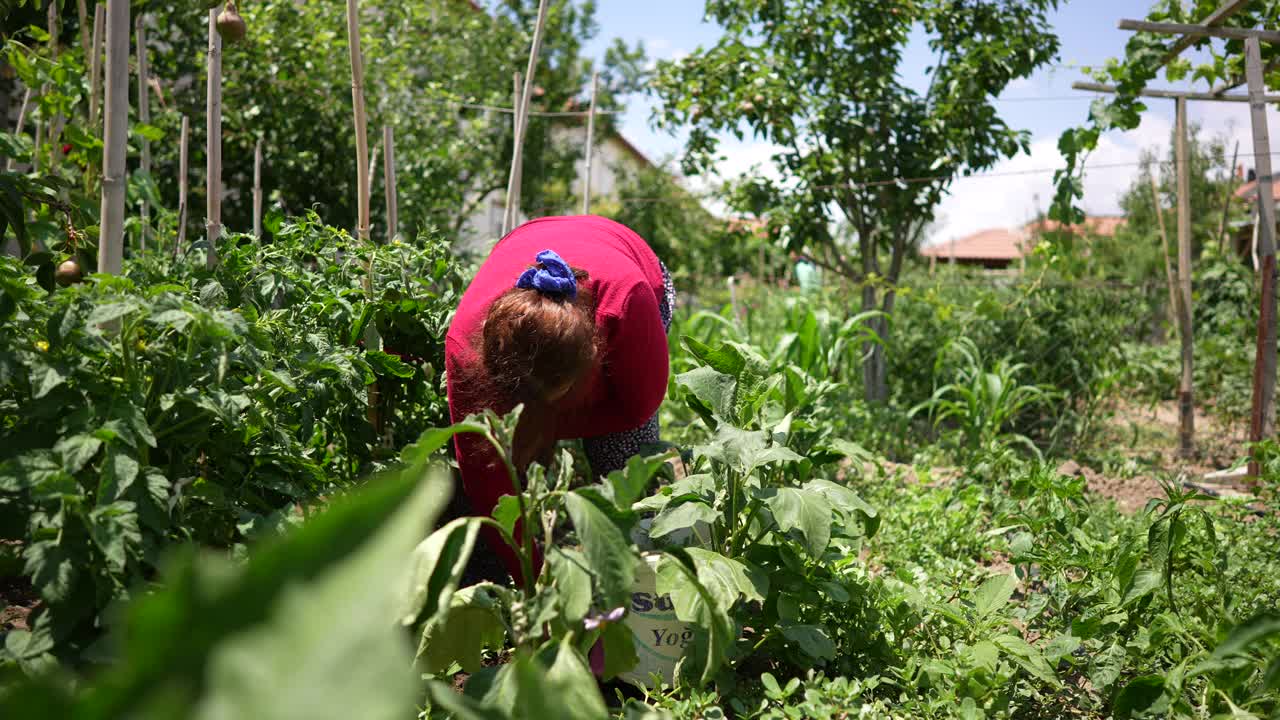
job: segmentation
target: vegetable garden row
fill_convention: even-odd
[[[1163,295],[1053,282],[1066,261],[1043,252],[1024,277],[993,285],[901,266],[900,250],[882,312],[849,312],[868,285],[833,282],[814,294],[769,286],[761,276],[725,295],[721,279],[690,277],[671,330],[672,375],[661,417],[669,443],[631,458],[625,470],[593,478],[576,443],[564,443],[550,464],[518,472],[511,455],[518,414],[476,416],[450,426],[443,369],[445,334],[471,271],[442,231],[370,241],[368,147],[362,139],[355,235],[312,213],[267,215],[268,236],[223,230],[210,212],[211,237],[183,243],[185,206],[170,210],[143,169],[127,194],[154,214],[118,220],[128,244],[116,273],[98,272],[98,171],[104,143],[93,120],[82,124],[80,59],[47,60],[18,42],[9,51],[30,86],[51,85],[40,118],[65,120],[63,164],[38,169],[44,147],[21,132],[0,134],[3,149],[25,167],[0,173],[0,237],[19,241],[22,257],[0,257],[0,598],[0,718],[415,718],[1280,717],[1279,445],[1262,443],[1262,481],[1249,504],[1187,491],[1175,472],[1116,453],[1106,432],[1115,404],[1167,402],[1176,361],[1171,346],[1142,343]],[[473,432],[496,448],[513,488],[490,517],[452,517],[451,438]],[[1202,330],[1246,338],[1257,311],[1241,266],[1221,257],[1202,265]],[[1126,514],[1059,463],[1092,454],[1115,475],[1157,472],[1163,485],[1142,511]],[[485,526],[497,530],[527,571],[510,582],[467,582]],[[1202,386],[1233,404],[1242,357],[1224,340]],[[869,403],[868,350],[880,359],[884,398]],[[217,26],[243,36],[230,3]],[[136,148],[158,131],[145,123],[134,128]]]

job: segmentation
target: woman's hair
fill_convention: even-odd
[[[522,403],[524,407],[515,440],[514,458],[520,470],[533,460],[546,461],[556,439],[555,425],[558,414],[552,399],[556,394],[571,389],[590,375],[598,356],[594,296],[586,284],[588,273],[575,267],[573,272],[578,284],[576,297],[546,295],[533,288],[511,288],[493,302],[486,315],[477,349],[481,361],[478,376],[470,379],[481,385],[491,407],[505,412]]]

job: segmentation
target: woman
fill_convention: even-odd
[[[670,323],[674,293],[669,273],[641,237],[619,223],[597,216],[546,217],[524,224],[498,242],[465,292],[446,338],[446,366],[451,417],[455,423],[487,407],[503,414],[520,404],[524,407],[514,439],[514,460],[521,473],[533,460],[547,465],[558,440],[582,438],[594,474],[603,475],[620,467],[645,444],[658,441],[657,411],[667,388],[669,364],[666,333]],[[513,493],[508,474],[486,441],[474,434],[462,434],[454,440],[464,489],[473,513],[489,515],[502,495]],[[514,555],[495,533],[487,533],[487,541],[517,579],[520,573]]]

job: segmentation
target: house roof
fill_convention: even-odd
[[[920,250],[920,254],[925,257],[966,259],[971,260],[1014,260],[1023,257],[1032,245],[1030,241],[1034,236],[1046,232],[1065,231],[1080,234],[1086,233],[1102,236],[1113,236],[1119,227],[1123,226],[1127,220],[1120,216],[1088,216],[1082,224],[1066,225],[1047,218],[1032,222],[1016,228],[991,228],[960,238],[927,246]]]
[[[1257,180],[1245,183],[1234,192],[1234,196],[1239,199],[1246,202],[1252,202],[1256,200],[1258,195],[1257,188]],[[1274,199],[1280,200],[1280,182],[1272,181],[1272,194]]]
[[[1117,230],[1127,223],[1123,216],[1089,216],[1080,224],[1065,225],[1057,221],[1046,218],[1026,224],[1021,228],[1023,232],[1032,233],[1057,232],[1065,230],[1070,233],[1079,234],[1088,233],[1101,236],[1114,236]]]
[[[1023,256],[1022,248],[1025,238],[1023,233],[1005,228],[992,228],[947,242],[939,243],[922,248],[920,254],[925,257],[973,259],[978,260],[1014,260]]]

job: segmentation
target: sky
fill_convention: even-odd
[[[1084,124],[1093,94],[1072,90],[1071,82],[1087,79],[1077,65],[1101,65],[1107,58],[1120,56],[1130,33],[1115,28],[1119,18],[1145,18],[1151,0],[1067,0],[1050,19],[1062,42],[1058,65],[1013,83],[999,99],[998,110],[1011,127],[1030,131],[1031,151],[1003,161],[987,172],[1005,176],[958,179],[938,209],[938,219],[925,243],[942,242],[987,228],[1019,226],[1034,217],[1038,209],[1046,210],[1053,196],[1052,170],[1064,164],[1056,143],[1063,130]],[[614,38],[643,43],[651,60],[674,59],[714,43],[721,33],[715,24],[704,22],[702,0],[597,0],[600,32],[587,47],[588,54],[600,59]],[[1142,149],[1151,148],[1166,154],[1174,122],[1174,100],[1150,100],[1137,130],[1106,134],[1088,160],[1085,178],[1083,208],[1091,214],[1119,214],[1119,198],[1138,171],[1125,163],[1136,163]],[[651,126],[653,99],[639,94],[628,99],[628,109],[621,123],[621,132],[654,161],[677,156],[683,146],[683,133],[670,135]],[[1230,149],[1238,139],[1242,156],[1253,152],[1247,103],[1188,103],[1189,123],[1201,125],[1206,135],[1227,135]],[[768,143],[748,137],[744,142],[729,137],[723,142],[719,174],[732,178],[760,165],[767,172],[772,149]],[[912,43],[903,61],[904,82],[923,88],[930,53],[923,43]],[[1280,143],[1280,118],[1269,108],[1268,120],[1274,145]],[[1186,82],[1170,83],[1161,76],[1152,87],[1205,90]],[[689,179],[690,187],[706,187],[707,179]],[[1252,155],[1241,160],[1246,167],[1252,167]]]

